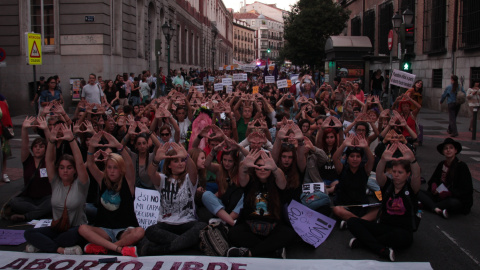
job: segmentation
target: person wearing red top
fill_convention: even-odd
[[[2,125],[2,128],[0,128],[0,134],[1,140],[0,145],[2,150],[2,154],[0,156],[0,176],[3,182],[9,183],[10,180],[7,174],[5,174],[6,165],[6,161],[9,156],[11,156],[11,151],[10,147],[9,140],[5,139],[3,132],[3,127],[14,127],[10,115],[8,105],[5,101],[0,101],[0,117]]]

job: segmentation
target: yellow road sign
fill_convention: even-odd
[[[31,33],[26,33],[28,46],[27,55],[27,64],[32,65],[42,65],[42,39],[41,34]]]

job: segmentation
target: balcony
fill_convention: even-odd
[[[263,34],[262,33],[261,38],[265,39],[268,38],[268,34]]]

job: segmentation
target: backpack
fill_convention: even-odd
[[[464,92],[459,89],[457,89],[456,98],[456,102],[455,100],[456,105],[462,105],[466,100],[466,96]]]
[[[200,248],[202,252],[209,256],[225,256],[230,246],[228,242],[228,228],[224,224],[220,223],[221,224],[211,224],[202,229],[199,234],[200,242]]]

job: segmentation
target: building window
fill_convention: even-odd
[[[462,0],[461,3],[460,13],[461,11],[460,20],[460,30],[459,47],[464,49],[473,48],[479,48],[480,46],[480,1],[476,0]]]
[[[361,18],[358,16],[357,16],[351,20],[351,36],[361,36]]]
[[[446,38],[446,29],[447,21],[446,12],[448,8],[446,0],[425,0],[424,5],[424,25],[423,48],[424,52],[429,54],[433,53],[437,53],[446,52],[445,40]]]
[[[480,67],[471,67],[470,76],[470,82],[471,82],[470,86],[473,86],[473,81],[480,81]]]
[[[389,2],[382,4],[379,6],[380,10],[379,19],[379,30],[378,37],[379,43],[378,45],[379,49],[378,53],[381,54],[385,54],[385,55],[389,54],[388,45],[388,35],[390,30],[393,29],[392,21],[393,13],[393,6],[392,2]]]
[[[375,13],[373,9],[369,10],[364,13],[363,36],[367,36],[370,40],[372,44],[372,50],[374,50],[375,46]]]
[[[43,45],[55,45],[54,20],[54,0],[31,0],[31,31],[35,33],[40,33],[43,38]]]
[[[443,69],[433,69],[432,72],[432,88],[442,88],[443,73]]]

